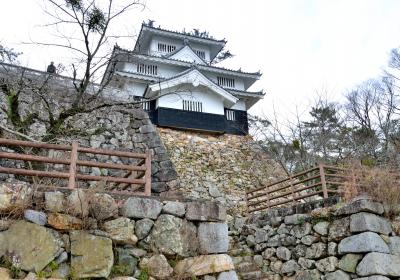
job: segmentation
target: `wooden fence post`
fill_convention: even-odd
[[[150,196],[151,194],[151,151],[147,149],[146,154],[145,165],[146,169],[145,174],[145,182],[144,193],[146,196]]]
[[[76,187],[76,172],[78,156],[78,142],[74,141],[73,140],[70,158],[70,162],[69,179],[68,188],[73,189]]]
[[[321,183],[323,194],[323,198],[326,199],[328,198],[328,194],[326,181],[324,165],[321,163],[319,163],[319,169],[321,181]]]

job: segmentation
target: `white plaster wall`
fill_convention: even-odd
[[[125,82],[124,89],[128,94],[130,96],[143,96],[145,90],[147,86],[147,84],[133,81],[130,81],[126,83]]]
[[[158,76],[165,78],[169,78],[175,76],[180,73],[187,69],[188,68],[175,66],[170,65],[160,64],[152,62],[147,62],[143,61],[145,62],[127,62],[124,64],[123,71],[134,73],[137,73],[137,64],[139,63],[143,63],[151,65],[157,65],[157,70]]]
[[[189,91],[180,91],[175,94],[167,95],[160,97],[157,101],[157,106],[167,108],[178,109],[183,110],[182,99],[195,101],[202,102],[202,108],[204,113],[210,113],[215,114],[224,115],[224,105],[222,99],[214,93],[209,92],[206,88],[196,88]],[[170,91],[173,92],[173,90]]]
[[[246,105],[244,101],[242,100],[240,100],[229,109],[239,110],[246,111]]]

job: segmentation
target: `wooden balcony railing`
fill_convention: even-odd
[[[247,191],[246,195],[247,200],[248,212],[253,212],[267,209],[279,206],[287,206],[292,204],[304,202],[305,199],[310,197],[319,196],[323,198],[328,198],[330,194],[336,194],[340,192],[339,187],[343,185],[347,177],[344,169],[337,167],[320,164],[317,166],[272,183],[271,184]]]
[[[102,181],[106,183],[118,183],[117,190],[107,190],[106,193],[117,194],[126,194],[130,195],[135,194],[149,196],[151,195],[151,156],[150,151],[143,153],[136,153],[121,151],[80,147],[77,142],[73,142],[71,146],[17,140],[0,138],[0,146],[8,147],[12,146],[48,150],[65,151],[68,155],[64,158],[57,158],[44,156],[40,156],[27,153],[4,152],[0,150],[0,158],[11,160],[29,162],[40,162],[44,164],[60,164],[69,166],[69,172],[37,170],[29,169],[13,168],[0,166],[0,173],[37,177],[44,177],[64,179],[68,180],[68,186],[58,188],[71,190],[78,187],[78,181]],[[114,156],[138,160],[138,163],[134,165],[107,163],[79,159],[79,154],[88,154]],[[113,176],[100,176],[84,174],[80,173],[80,167],[95,167],[105,169],[113,169],[127,171],[124,176],[119,177]],[[129,191],[124,190],[129,187]]]

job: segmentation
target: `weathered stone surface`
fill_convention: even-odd
[[[228,228],[227,224],[223,223],[200,223],[198,230],[198,236],[200,248],[200,253],[203,254],[220,253],[224,253],[228,251],[229,242],[228,233]]]
[[[309,246],[313,243],[317,241],[319,239],[315,236],[311,235],[306,235],[301,238],[301,243],[302,243]]]
[[[39,272],[59,254],[62,250],[61,248],[63,243],[58,234],[53,230],[31,223],[23,221],[18,221],[11,225],[8,230],[0,233],[0,255],[9,255],[18,261],[18,265],[22,270]]]
[[[71,249],[71,268],[74,273],[74,277],[80,278],[99,277],[103,277],[107,278],[109,276],[114,260],[111,239],[97,236],[86,233],[83,231],[70,231]]]
[[[326,244],[322,243],[323,242],[319,242],[311,245],[306,251],[305,257],[309,259],[316,259],[321,258],[327,256],[327,248]]]
[[[154,276],[158,279],[164,279],[169,277],[173,273],[173,269],[169,264],[165,256],[161,254],[159,255],[155,255],[148,259],[144,259],[141,263],[140,266],[141,268],[145,268],[147,269],[150,276]]]
[[[262,243],[267,241],[269,237],[269,232],[263,229],[259,229],[257,228],[254,235],[254,239],[255,243]]]
[[[298,260],[298,264],[304,269],[310,269],[315,267],[315,261],[313,260],[307,259],[303,257],[300,257]]]
[[[350,219],[351,218],[348,217],[340,219],[334,221],[330,224],[329,231],[328,240],[331,241],[340,241],[341,239],[350,235]]]
[[[153,249],[167,255],[177,255],[186,257],[188,256],[192,256],[198,249],[197,229],[195,225],[191,223],[171,215],[166,214],[162,214],[156,221],[153,227],[150,237],[150,242]]]
[[[297,225],[294,226],[290,232],[293,235],[297,238],[299,238],[299,239],[311,233],[312,227],[312,226],[310,223],[306,222],[305,223]]]
[[[276,256],[280,259],[286,261],[290,260],[291,256],[291,254],[290,250],[285,247],[278,247],[276,250]]]
[[[156,219],[161,212],[163,205],[162,203],[155,199],[142,198],[136,197],[129,197],[126,201],[122,207],[120,211],[121,211],[121,215],[130,218],[143,218]]]
[[[384,213],[384,209],[381,203],[374,202],[370,200],[362,199],[361,200],[357,200],[342,207],[335,212],[335,215],[348,215],[360,212],[369,212],[374,213],[380,215]]]
[[[130,251],[129,249],[121,248],[116,248],[115,250],[117,254],[117,260],[116,264],[119,266],[124,268],[124,272],[122,272],[126,275],[132,275],[135,271],[138,262],[137,258],[134,257],[130,255]]]
[[[82,220],[72,216],[65,214],[54,213],[50,213],[48,217],[48,224],[52,227],[59,230],[63,230],[80,229],[82,228]]]
[[[134,233],[134,229],[135,225],[134,221],[124,217],[121,217],[116,219],[108,221],[103,224],[103,229],[108,233],[110,237],[115,243],[120,244],[129,244],[134,245],[137,243],[138,239]]]
[[[338,250],[338,254],[353,253],[359,253],[374,252],[389,253],[389,249],[387,245],[377,233],[369,232],[366,232],[348,237],[344,239],[339,243]]]
[[[135,233],[139,240],[143,239],[148,236],[154,224],[154,221],[150,219],[146,218],[144,219],[143,219],[136,221],[135,228]]]
[[[319,234],[323,236],[327,236],[328,234],[329,226],[329,222],[323,221],[318,223],[313,226],[313,230]]]
[[[27,183],[8,183],[0,182],[0,211],[8,211],[28,204],[30,200],[32,192],[32,189],[28,187]]]
[[[358,265],[356,271],[359,276],[383,275],[393,277],[400,277],[400,257],[398,256],[380,253],[373,252],[366,255],[361,261]]]
[[[51,277],[53,278],[62,279],[67,279],[71,274],[71,270],[69,264],[65,263],[60,263],[62,264],[59,264],[57,269],[56,269],[51,273]]]
[[[326,274],[325,279],[326,280],[350,280],[351,278],[348,274],[340,270],[337,270],[337,271]]]
[[[10,273],[10,271],[8,269],[0,267],[0,279],[5,280],[11,280]]]
[[[186,207],[184,203],[179,202],[175,202],[169,201],[171,202],[168,202],[163,206],[162,213],[170,214],[175,216],[182,217],[184,216],[186,211]]]
[[[329,242],[327,248],[329,257],[330,256],[336,256],[338,252],[338,247],[337,243],[333,242]]]
[[[359,232],[370,231],[380,233],[387,235],[392,232],[392,229],[390,223],[384,218],[371,213],[363,212],[362,212],[355,214],[351,215],[350,220],[350,231],[353,232]]]
[[[28,221],[32,222],[36,224],[44,226],[47,222],[47,215],[43,212],[29,209],[24,211],[24,218]]]
[[[186,215],[186,219],[196,221],[213,221],[217,222],[226,220],[226,210],[224,207],[217,203],[209,201],[206,202],[195,201],[187,203]]]
[[[290,274],[295,272],[300,269],[300,267],[297,263],[297,262],[293,260],[290,260],[284,263],[283,264],[281,268],[281,273],[286,274]]]
[[[302,224],[309,220],[310,218],[310,216],[306,214],[293,214],[295,215],[286,216],[284,219],[284,223],[288,225],[295,225]]]
[[[94,196],[90,201],[90,214],[95,218],[98,220],[104,220],[114,216],[118,214],[118,207],[113,197],[112,198],[109,194],[99,193],[98,193],[94,195]]]
[[[45,209],[51,212],[57,213],[65,211],[66,202],[65,197],[65,196],[62,192],[58,191],[53,191],[55,192],[45,192]]]
[[[322,272],[334,272],[338,264],[338,259],[335,257],[331,256],[317,261],[316,261],[315,265],[318,270]]]
[[[217,278],[217,280],[237,280],[239,279],[235,271],[231,270],[233,271],[224,272],[220,273]]]
[[[3,231],[9,229],[10,225],[16,221],[17,220],[11,219],[3,218],[5,219],[0,219],[0,231]]]
[[[216,255],[203,255],[195,257],[189,258],[179,261],[174,269],[175,273],[179,275],[193,275],[198,276],[226,271],[234,270],[234,266],[231,257],[225,254],[218,254]]]
[[[389,240],[388,245],[390,250],[390,254],[395,255],[396,255],[400,256],[400,237],[396,236],[393,236],[389,238]]]
[[[357,265],[359,262],[363,257],[363,255],[359,254],[347,254],[343,256],[339,262],[338,266],[341,270],[352,273],[355,273]]]
[[[70,195],[67,197],[66,208],[66,212],[72,215],[82,217],[87,217],[89,213],[89,203],[88,198],[84,190],[82,189],[77,189],[72,191]]]
[[[300,271],[298,272],[295,278],[295,280],[319,280],[321,279],[321,275],[319,271],[315,269],[314,270],[310,270]]]

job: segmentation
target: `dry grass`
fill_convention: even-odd
[[[381,202],[386,206],[387,212],[390,216],[399,214],[400,206],[400,171],[385,167],[369,167],[358,164],[351,164],[348,169],[348,177],[342,191],[345,201],[348,201],[357,196],[362,195],[366,195],[377,201]]]

